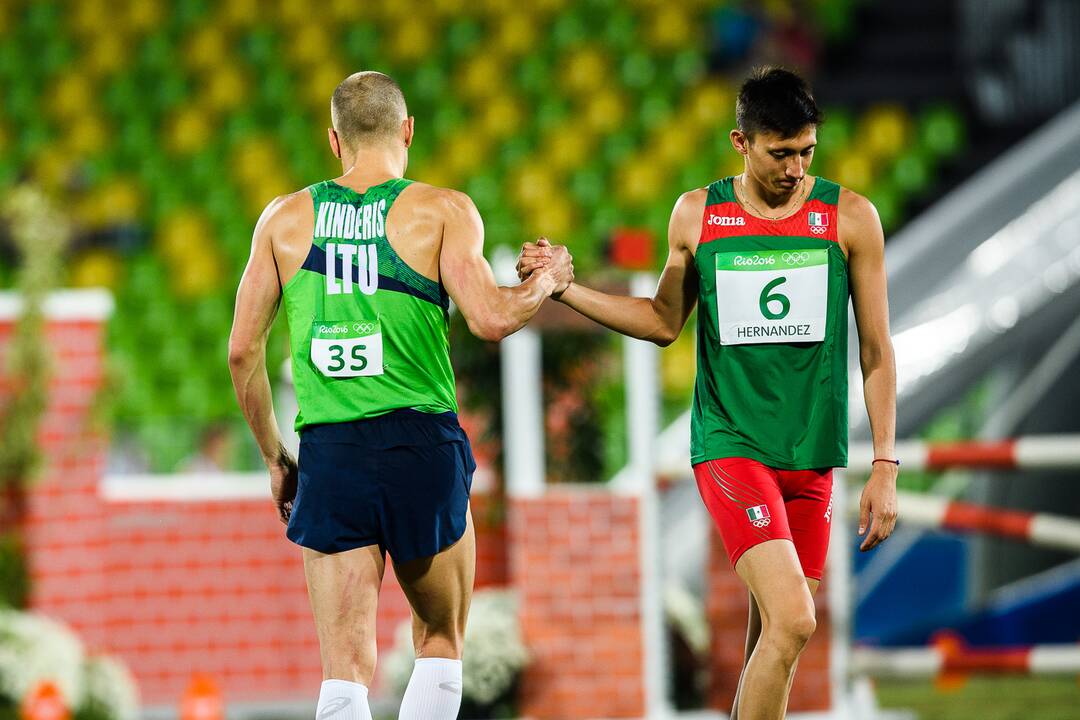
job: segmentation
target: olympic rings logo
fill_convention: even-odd
[[[808,261],[810,256],[808,252],[804,251],[798,252],[786,252],[782,254],[782,259],[785,264],[794,265],[799,265]]]
[[[352,324],[352,329],[357,333],[361,335],[370,335],[375,331],[376,327],[375,323],[369,322],[357,322]]]

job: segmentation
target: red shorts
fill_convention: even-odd
[[[755,460],[734,457],[706,461],[693,466],[699,491],[710,514],[716,523],[733,567],[745,551],[758,544],[772,539],[787,539],[794,543],[805,577],[818,580],[822,578],[829,541],[832,510],[832,470],[782,470],[769,467]]]

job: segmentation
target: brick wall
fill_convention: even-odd
[[[175,704],[195,670],[217,678],[228,702],[313,699],[320,678],[318,654],[298,549],[282,537],[283,529],[266,498],[188,502],[112,502],[99,494],[108,440],[92,428],[92,404],[103,377],[101,328],[96,321],[58,320],[49,324],[49,338],[59,369],[52,382],[49,407],[39,437],[49,461],[42,478],[29,493],[24,527],[33,582],[33,606],[74,626],[90,649],[117,653],[135,670],[146,704]],[[520,713],[537,718],[640,717],[644,707],[639,589],[637,499],[594,490],[553,488],[543,497],[509,501],[509,532],[502,521],[502,505],[480,494],[473,498],[478,538],[477,586],[505,583],[509,576],[520,591],[522,630],[533,657],[522,683]],[[746,617],[746,592],[730,567],[717,535],[712,533],[707,612],[713,635],[710,706],[728,709],[741,667]],[[828,620],[824,586],[818,595],[818,631],[803,656],[789,705],[793,712],[828,707]],[[409,617],[404,598],[389,568],[379,608],[379,648],[390,649],[397,624]],[[0,363],[11,331],[11,321],[0,318]],[[0,401],[11,385],[0,376]]]
[[[511,499],[509,511],[511,579],[520,594],[522,633],[533,657],[522,682],[519,711],[522,716],[551,719],[641,717],[644,709],[638,551],[638,506],[635,498],[615,495],[601,488],[596,490],[550,489],[543,498]]]
[[[732,569],[718,532],[710,528],[706,608],[711,634],[709,681],[707,702],[710,707],[727,712],[731,707],[743,662],[748,611],[748,594],[745,586]],[[824,581],[815,596],[817,611],[817,629],[801,656],[789,699],[789,709],[792,713],[827,710],[831,704],[828,665],[830,625],[827,602],[827,588]]]
[[[105,611],[109,628],[109,647],[135,668],[147,703],[168,703],[178,699],[193,672],[205,672],[218,679],[228,702],[313,699],[321,679],[319,655],[303,573],[300,549],[284,538],[284,529],[268,500],[231,500],[200,503],[112,503],[107,510],[110,552],[106,572],[109,589]],[[489,500],[481,495],[473,499],[478,538],[478,586],[505,580],[505,567],[498,567],[503,526],[487,522]],[[410,616],[406,601],[389,562],[379,603],[377,626],[378,644],[383,654],[393,648],[396,627]]]
[[[204,672],[217,679],[227,700],[295,698],[311,692],[321,680],[317,642],[314,635],[299,550],[282,538],[282,526],[267,501],[193,501],[189,502],[117,502],[108,504],[109,551],[106,572],[110,590],[103,610],[109,627],[108,649],[126,660],[136,673],[147,704],[176,702],[194,672]]]
[[[97,496],[97,482],[103,472],[106,448],[106,437],[92,429],[91,413],[97,390],[104,378],[100,324],[95,320],[67,320],[48,324],[47,335],[52,366],[48,406],[39,429],[39,439],[46,459],[42,474],[26,496],[26,510],[21,530],[30,551],[28,561],[32,582],[31,604],[50,614],[65,618],[91,647],[100,647],[105,639],[103,617],[93,609],[99,607],[107,591],[103,570],[107,546],[104,509]],[[6,350],[13,327],[11,321],[0,321],[0,368],[7,368]]]
[[[48,408],[38,437],[48,459],[42,478],[28,491],[22,527],[33,584],[31,608],[65,621],[78,632],[89,650],[113,653],[125,660],[138,679],[144,704],[176,704],[194,672],[204,672],[217,679],[227,702],[290,700],[314,700],[321,677],[317,643],[307,597],[299,549],[287,541],[268,497],[187,502],[106,500],[100,492],[108,439],[92,427],[92,404],[104,379],[101,321],[52,320],[47,332],[57,370],[51,382]],[[506,583],[506,532],[499,505],[481,494],[472,501],[478,538],[477,586]],[[384,652],[393,647],[394,631],[410,614],[403,594],[388,566],[379,608],[378,642]],[[0,364],[12,330],[11,318],[0,317]],[[12,386],[0,376],[0,402]]]

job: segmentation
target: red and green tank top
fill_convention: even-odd
[[[315,228],[309,253],[302,267],[282,290],[289,325],[293,379],[299,411],[295,424],[297,430],[311,424],[349,422],[407,408],[429,413],[457,412],[455,385],[449,354],[449,299],[442,285],[416,272],[400,258],[386,238],[386,219],[393,202],[412,181],[399,178],[372,186],[362,193],[328,180],[309,187],[314,203]]]
[[[693,463],[724,457],[747,457],[779,469],[804,469],[847,466],[847,329],[849,290],[846,259],[837,240],[839,184],[818,177],[803,206],[792,216],[772,222],[746,213],[735,198],[731,176],[710,184],[695,261],[699,279],[698,360],[691,425],[691,455]]]

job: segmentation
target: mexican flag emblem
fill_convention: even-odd
[[[816,212],[808,212],[808,222],[811,232],[817,235],[821,235],[826,232],[828,224],[828,216],[826,213]]]
[[[752,507],[746,509],[747,514],[751,523],[756,527],[764,527],[768,525],[771,520],[767,505],[760,505]]]

